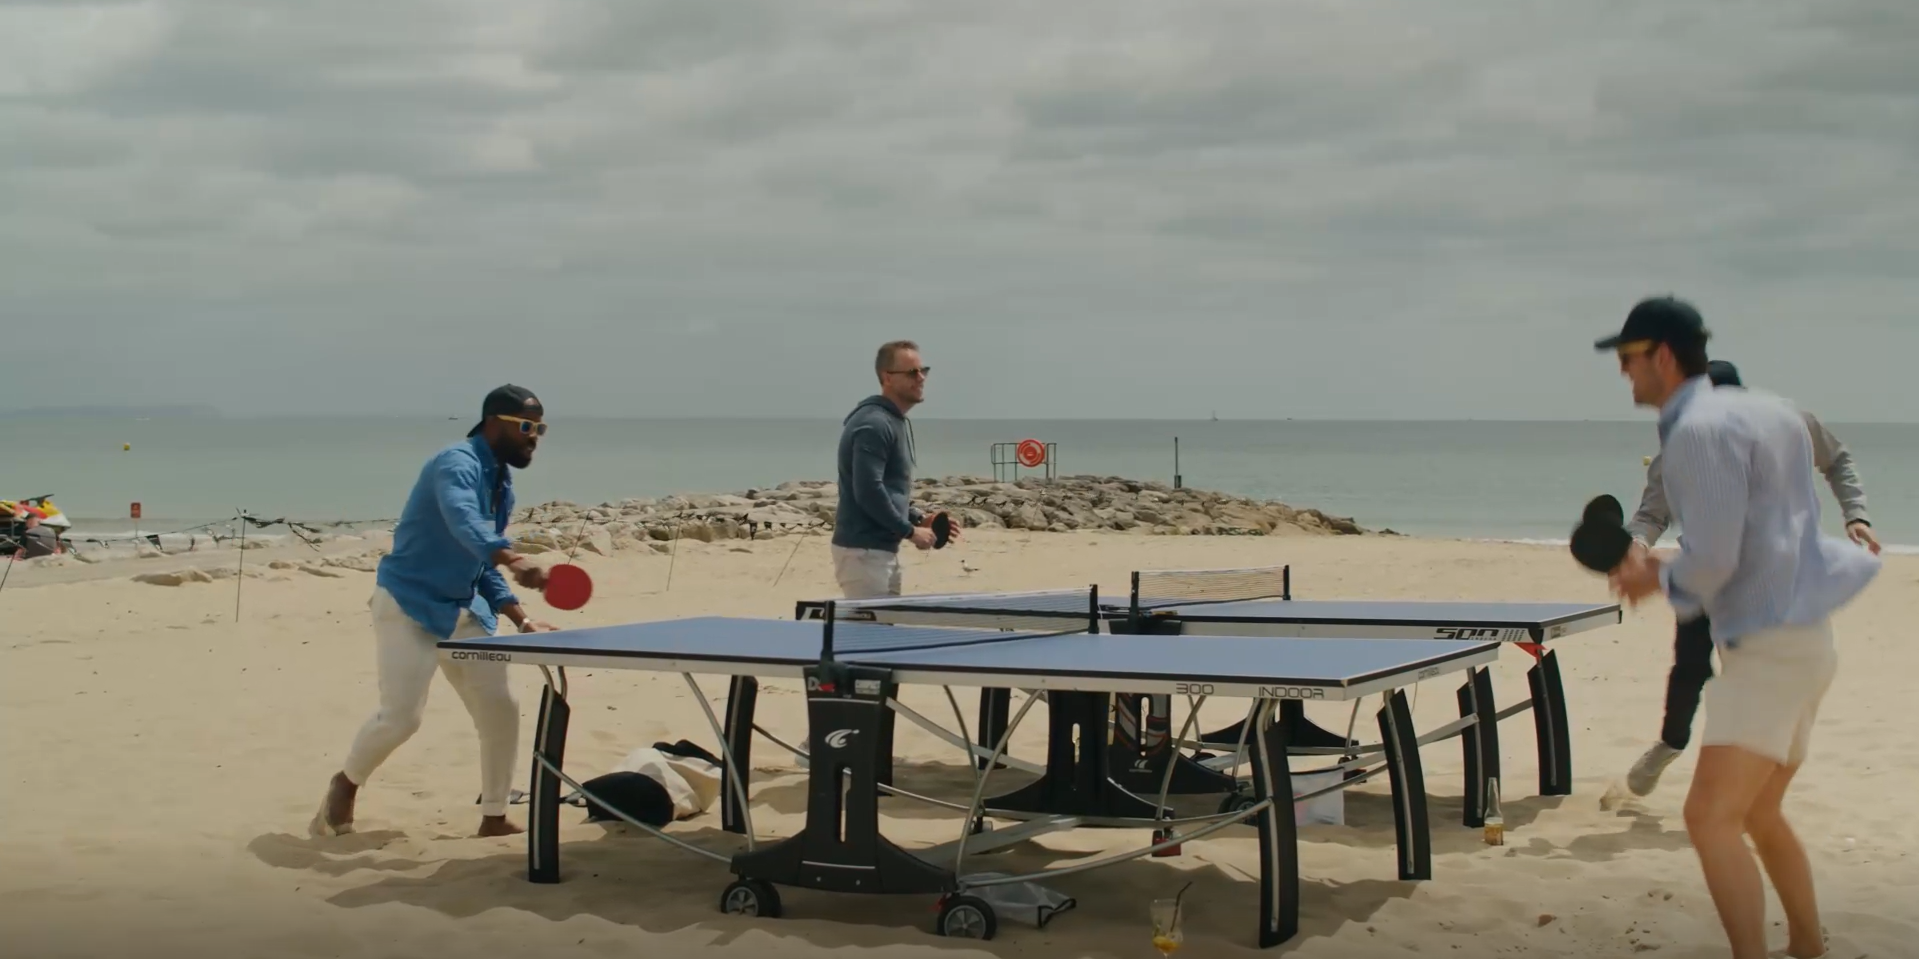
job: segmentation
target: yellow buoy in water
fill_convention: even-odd
[[[130,443],[123,443],[123,451],[130,451]]]
[[[1652,457],[1649,455],[1642,457],[1642,465],[1647,465],[1649,467]]]

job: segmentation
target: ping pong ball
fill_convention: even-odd
[[[1648,465],[1649,467],[1652,458],[1651,456],[1647,455],[1642,458],[1642,465]]]

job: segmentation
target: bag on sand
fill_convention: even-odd
[[[575,804],[587,806],[587,822],[619,820],[613,809],[656,828],[705,812],[719,796],[721,765],[718,758],[694,744],[684,740],[674,744],[655,743],[653,747],[632,750],[611,772],[581,784],[599,803],[577,794],[567,797]]]
[[[964,893],[987,902],[999,918],[1016,920],[1042,929],[1057,914],[1074,909],[1077,900],[1032,881],[1018,881],[966,889]],[[994,878],[1006,878],[1008,874],[990,872],[967,875],[964,880],[980,880]]]

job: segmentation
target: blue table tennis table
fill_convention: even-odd
[[[1498,710],[1489,671],[1471,668],[1456,695],[1460,720],[1420,739],[1420,745],[1459,736],[1464,760],[1463,821],[1467,827],[1480,828],[1502,778],[1498,723],[1528,709],[1534,713],[1540,796],[1570,795],[1572,788],[1570,733],[1558,658],[1546,643],[1623,621],[1617,603],[1472,602],[1468,601],[1294,600],[1289,566],[1226,569],[1174,569],[1134,571],[1126,599],[1099,603],[1099,619],[1108,632],[1177,636],[1307,637],[1371,642],[1378,639],[1491,641],[1519,646],[1536,660],[1527,675],[1531,697]],[[1177,752],[1181,744],[1201,749],[1236,748],[1247,742],[1243,723],[1201,734],[1196,743],[1171,740],[1171,697],[1122,694],[1114,700],[1113,766],[1118,783],[1137,790],[1159,782],[1170,766],[1172,794],[1232,792],[1233,784],[1215,770]],[[853,620],[892,624],[1040,630],[1083,617],[1084,590],[909,595],[836,601],[837,615]],[[1293,754],[1349,756],[1381,750],[1325,730],[1304,719],[1304,696],[1281,704]],[[1011,690],[998,688],[980,692],[978,744],[988,746],[1005,725]],[[826,607],[822,601],[804,601],[796,605],[796,619],[819,619]]]
[[[1348,701],[1379,694],[1385,702],[1378,714],[1393,786],[1401,879],[1430,879],[1423,778],[1403,686],[1484,665],[1499,654],[1497,642],[1380,639],[1365,643],[1309,638],[1191,636],[1179,642],[1101,630],[1096,588],[1086,590],[1083,621],[1054,619],[1044,631],[845,622],[828,602],[819,621],[709,617],[440,641],[439,656],[449,662],[483,661],[537,666],[545,675],[533,751],[528,838],[529,880],[559,882],[558,817],[562,782],[636,827],[727,866],[736,878],[721,895],[722,911],[771,917],[781,914],[777,885],[843,892],[940,896],[940,934],[990,939],[997,927],[990,887],[1078,872],[1171,849],[1249,819],[1257,829],[1260,863],[1258,944],[1266,948],[1292,939],[1298,929],[1299,877],[1286,730],[1276,704],[1297,699]],[[908,684],[1039,689],[1054,697],[1110,697],[1117,693],[1221,695],[1254,701],[1249,728],[1252,800],[1247,806],[1197,818],[1165,818],[1169,810],[1147,803],[1142,818],[997,811],[987,789],[994,764],[1034,700],[1029,698],[999,733],[984,768],[970,765],[976,782],[970,804],[940,803],[966,813],[957,840],[943,846],[908,851],[881,835],[877,803],[882,793],[921,798],[880,783],[878,772],[892,757],[882,726],[899,706],[897,689]],[[568,666],[682,672],[721,744],[724,785],[745,819],[745,849],[730,853],[701,848],[625,815],[564,772],[565,741],[571,716],[564,673]],[[751,729],[723,729],[692,676],[696,673],[799,678],[807,693],[808,795],[805,825],[795,836],[760,844],[752,832],[743,760],[732,749]],[[968,875],[964,857],[1065,827],[1124,824],[1155,829],[1150,846],[1025,876]],[[1105,752],[1095,748],[1075,772],[1081,778],[1099,772]],[[1011,828],[980,829],[987,816],[1016,820]],[[1048,752],[1072,749],[1070,738],[1054,737]]]

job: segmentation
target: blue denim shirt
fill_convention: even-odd
[[[462,610],[469,610],[490,631],[497,630],[497,610],[519,602],[490,556],[511,543],[504,535],[515,504],[510,472],[480,436],[449,445],[429,459],[420,472],[396,526],[392,551],[380,561],[375,581],[391,593],[402,610],[433,634],[445,639],[452,634]],[[494,502],[495,482],[500,484],[499,502]]]
[[[1879,559],[1850,541],[1822,534],[1811,441],[1802,415],[1784,399],[1749,390],[1713,389],[1704,376],[1685,383],[1663,407],[1659,420],[1665,493],[1681,529],[1679,557],[1661,568],[1661,584],[1681,622],[1709,615],[1712,637],[1721,647],[1736,647],[1740,636],[1777,627],[1811,625],[1828,617],[1866,587],[1880,570]]]

